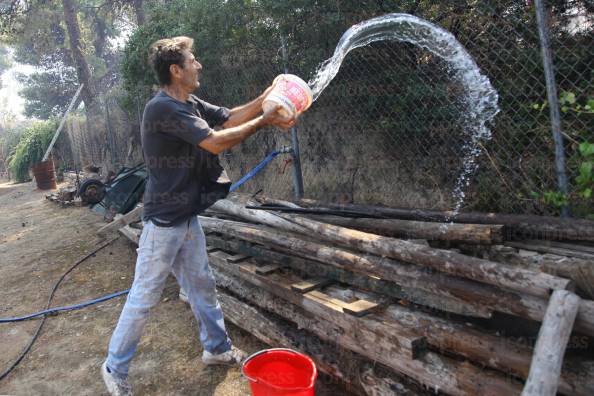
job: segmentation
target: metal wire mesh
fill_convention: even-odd
[[[459,118],[467,109],[460,99],[460,88],[450,77],[451,72],[439,58],[420,48],[400,42],[380,42],[353,51],[347,56],[336,78],[298,123],[302,169],[306,196],[336,202],[376,203],[403,207],[450,209],[454,206],[453,190],[462,166],[462,145],[470,136],[460,128]],[[553,141],[536,19],[532,3],[523,1],[481,1],[434,5],[419,1],[414,13],[451,31],[473,57],[499,94],[500,112],[490,125],[494,138],[481,144],[480,167],[470,181],[463,210],[558,214],[558,206],[547,200],[547,192],[558,191]],[[331,56],[335,44],[344,30],[365,18],[356,12],[338,12],[330,15],[334,28],[301,35],[294,31],[287,39],[290,51],[286,60],[280,51],[281,33],[271,35],[264,46],[257,30],[242,39],[242,46],[230,48],[220,45],[203,60],[204,72],[199,96],[212,103],[229,107],[241,104],[257,96],[284,68],[306,79],[311,76],[317,64]],[[571,195],[577,193],[576,177],[583,160],[578,149],[580,142],[594,142],[594,115],[584,110],[584,104],[593,97],[594,77],[594,15],[579,2],[569,1],[559,10],[559,1],[549,5],[550,33],[557,83],[560,94],[566,161]],[[89,130],[73,120],[68,126],[73,162],[80,166],[90,163],[106,164],[112,169],[139,160],[138,116],[125,113],[115,98],[100,98],[104,111]],[[272,130],[261,133],[222,155],[222,162],[235,181],[272,151],[291,144],[290,135]],[[246,192],[264,191],[277,197],[290,198],[293,192],[290,156],[281,156],[241,189]],[[579,215],[594,212],[591,200],[570,201]],[[141,87],[136,95],[139,109],[144,107],[146,87]],[[314,20],[304,22],[304,26],[316,25]]]

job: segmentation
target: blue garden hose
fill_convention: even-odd
[[[289,147],[285,147],[281,149],[274,151],[271,153],[255,167],[251,170],[238,181],[230,187],[230,192],[231,192],[238,188],[248,180],[255,176],[257,173],[273,159],[277,156],[282,153],[290,153],[292,149]]]
[[[61,311],[66,311],[79,309],[84,307],[105,301],[128,293],[129,289],[99,298],[78,304],[60,307],[57,307],[41,311],[31,314],[25,316],[8,318],[0,318],[0,323],[5,323],[22,321],[44,315],[47,315]]]

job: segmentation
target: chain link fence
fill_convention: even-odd
[[[453,190],[462,167],[462,145],[469,137],[460,127],[458,121],[465,108],[460,99],[460,87],[453,83],[448,69],[441,59],[422,49],[405,43],[385,41],[357,49],[347,56],[337,76],[297,125],[305,196],[328,201],[380,204],[412,208],[453,209],[454,203]],[[458,10],[440,13],[439,7],[420,2],[415,10],[388,10],[411,12],[451,31],[473,57],[499,94],[500,112],[489,125],[494,138],[481,144],[480,166],[470,182],[462,209],[514,213],[558,214],[560,205],[566,201],[558,194],[555,152],[536,17],[531,1],[461,2]],[[231,107],[255,98],[279,74],[286,70],[307,79],[312,76],[318,64],[331,56],[341,34],[351,25],[364,19],[360,13],[344,11],[317,18],[333,18],[335,29],[314,31],[301,35],[295,32],[271,33],[264,46],[257,35],[242,37],[242,45],[231,48],[220,46],[203,59],[199,48],[196,55],[205,66],[199,96],[212,103]],[[579,152],[579,143],[594,142],[594,110],[585,106],[594,96],[594,15],[580,2],[569,1],[561,11],[557,3],[547,5],[553,60],[560,99],[562,128],[572,209],[575,215],[584,216],[594,212],[593,200],[580,195],[587,186],[576,181],[588,157]],[[72,116],[67,128],[71,163],[79,168],[92,163],[112,170],[141,161],[139,130],[140,109],[144,107],[150,87],[139,87],[137,93],[127,93],[136,100],[136,109],[128,113],[122,110],[116,95],[100,99],[104,110],[103,119],[88,129],[80,116]],[[238,180],[272,151],[291,144],[291,135],[270,129],[259,134],[221,156],[222,161],[233,180]],[[276,159],[239,190],[252,193],[262,190],[272,196],[290,199],[293,195],[292,158],[286,154]],[[283,56],[281,41],[283,34],[288,46],[288,54]]]

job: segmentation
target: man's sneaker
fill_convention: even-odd
[[[224,365],[235,366],[239,365],[247,358],[247,354],[243,351],[233,346],[232,345],[231,349],[223,353],[214,355],[209,352],[204,350],[202,357],[203,363],[207,365]]]
[[[111,396],[132,396],[132,389],[126,378],[124,379],[119,378],[110,371],[105,362],[104,362],[101,367],[102,376],[108,391]]]
[[[188,303],[189,305],[189,298],[187,293],[184,289],[180,287],[179,295],[179,299],[185,303]]]

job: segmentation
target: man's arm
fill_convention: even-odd
[[[262,103],[267,95],[272,90],[273,86],[270,86],[259,96],[255,99],[245,104],[230,109],[230,116],[228,120],[223,124],[223,128],[230,128],[238,126],[256,118],[262,111]]]
[[[293,126],[295,122],[294,118],[288,119],[278,114],[277,110],[281,107],[277,107],[262,115],[248,121],[238,126],[227,128],[217,131],[212,131],[212,133],[198,144],[198,146],[214,154],[218,154],[240,143],[255,133],[261,128],[268,125],[273,125],[283,129],[287,129]]]

